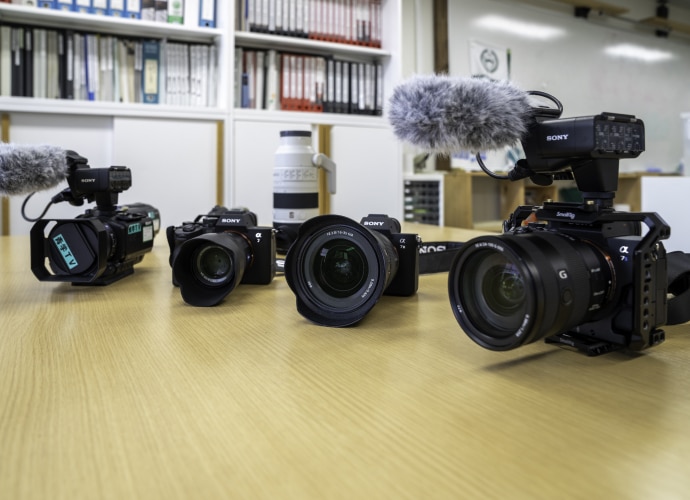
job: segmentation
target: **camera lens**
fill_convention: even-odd
[[[305,221],[319,214],[318,175],[318,167],[312,162],[315,152],[312,146],[312,135],[310,131],[298,130],[280,131],[280,144],[274,155],[273,188],[273,222],[276,230],[277,250],[284,255],[297,237],[299,226]]]
[[[606,255],[593,245],[558,233],[538,230],[530,232],[476,238],[466,243],[454,261],[449,273],[449,298],[457,321],[469,337],[483,347],[494,350],[508,350],[553,335],[564,332],[580,324],[594,319],[610,295],[613,284],[613,269]]]
[[[213,306],[222,301],[241,281],[248,263],[252,258],[251,248],[248,242],[242,235],[233,233],[210,233],[201,235],[184,242],[179,248],[173,259],[172,266],[174,280],[179,286],[183,298],[187,303],[197,306]]]
[[[220,286],[227,280],[231,278],[234,270],[233,257],[226,248],[216,245],[210,245],[197,248],[194,253],[193,260],[193,271],[198,280],[203,284],[210,286]]]
[[[341,298],[348,297],[361,288],[368,273],[366,258],[360,248],[345,240],[333,240],[323,245],[319,254],[314,258],[313,271],[318,284],[329,296]]]
[[[398,269],[398,254],[392,243],[381,233],[372,231],[351,219],[335,215],[317,216],[304,223],[300,229],[299,236],[287,254],[285,262],[285,274],[288,284],[296,295],[298,311],[312,322],[326,326],[346,326],[358,322],[371,310],[390,283]]]

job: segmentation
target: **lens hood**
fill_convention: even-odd
[[[249,248],[242,236],[235,234],[222,232],[204,234],[191,239],[182,244],[174,260],[172,267],[174,280],[179,286],[183,300],[189,304],[196,306],[214,306],[221,302],[241,281],[247,264]]]

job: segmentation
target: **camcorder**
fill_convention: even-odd
[[[39,219],[30,230],[31,254],[31,267],[34,274],[40,281],[55,281],[70,282],[75,285],[108,285],[134,272],[133,266],[142,261],[144,255],[152,249],[154,238],[160,228],[160,215],[157,209],[148,204],[138,203],[122,206],[117,205],[118,194],[132,186],[131,170],[123,166],[112,166],[108,168],[90,168],[87,159],[69,150],[66,157],[69,169],[67,180],[69,187],[54,197],[50,204],[65,201],[80,207],[85,201],[96,202],[96,206],[73,219]]]
[[[308,220],[300,226],[298,236],[286,255],[285,264],[286,281],[296,296],[298,313],[317,325],[337,327],[353,325],[361,320],[373,307],[382,295],[410,296],[416,293],[418,287],[420,239],[417,234],[401,233],[400,222],[386,215],[370,214],[362,219],[360,223],[346,217],[337,215],[321,215]]]
[[[631,115],[604,113],[597,116],[559,119],[563,106],[547,93],[559,108],[535,109],[535,116],[522,143],[526,158],[516,164],[517,175],[545,185],[554,179],[574,178],[582,197],[582,202],[546,202],[541,206],[519,206],[504,224],[504,235],[475,237],[462,247],[451,266],[448,285],[451,305],[457,321],[469,337],[482,347],[493,350],[509,350],[541,339],[595,355],[622,348],[637,351],[659,344],[665,339],[662,327],[667,322],[667,256],[662,241],[670,236],[670,228],[658,214],[614,211],[613,201],[618,181],[619,159],[637,157],[644,149],[644,123]]]
[[[275,232],[272,227],[258,227],[256,214],[246,209],[230,209],[217,205],[207,214],[197,216],[193,222],[185,222],[178,226],[168,226],[167,237],[170,249],[170,261],[173,285],[179,286],[183,300],[187,303],[196,306],[213,306],[219,304],[239,283],[263,285],[270,284],[276,273],[276,245]]]

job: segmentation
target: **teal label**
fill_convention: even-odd
[[[128,229],[128,233],[129,235],[141,232],[142,228],[140,223],[134,223],[129,225]]]
[[[70,270],[78,266],[78,263],[62,234],[59,234],[53,237],[53,241],[57,248],[60,252],[65,262]]]

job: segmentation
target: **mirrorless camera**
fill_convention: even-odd
[[[90,168],[86,159],[69,150],[66,156],[69,171],[67,179],[69,187],[54,197],[50,204],[65,201],[80,207],[86,201],[96,201],[96,206],[73,219],[61,220],[39,219],[31,229],[31,269],[40,281],[61,281],[79,285],[107,285],[133,273],[133,266],[141,261],[146,253],[152,250],[154,238],[160,228],[160,215],[157,209],[148,204],[138,203],[117,207],[118,194],[132,186],[131,169],[121,166],[96,169]]]
[[[276,249],[275,232],[271,227],[257,227],[257,216],[247,209],[228,209],[217,205],[207,215],[200,215],[192,222],[185,222],[179,226],[171,226],[167,228],[167,237],[170,248],[170,264],[172,268],[173,284],[180,287],[181,295],[185,302],[195,306],[213,306],[218,304],[239,284],[269,284],[276,274]]]
[[[418,286],[420,241],[418,235],[400,232],[400,225],[398,221],[385,215],[370,214],[359,223],[344,216],[334,215],[317,216],[304,222],[300,228],[298,236],[288,252],[285,262],[285,276],[288,284],[296,296],[298,313],[318,325],[340,327],[357,323],[372,309],[382,295],[410,296],[416,293]]]
[[[621,348],[638,351],[661,343],[665,339],[662,327],[667,321],[667,257],[662,241],[670,236],[670,228],[658,214],[620,212],[613,209],[614,192],[617,188],[619,159],[637,157],[644,149],[644,123],[633,116],[607,113],[592,117],[558,119],[562,106],[555,98],[559,109],[536,109],[534,120],[523,143],[526,158],[515,167],[539,183],[547,183],[554,178],[575,178],[583,202],[547,202],[540,206],[520,206],[504,224],[504,234],[474,238],[464,245],[451,266],[448,285],[451,305],[457,321],[469,337],[483,347],[494,350],[508,350],[539,340],[571,346],[593,355]]]

